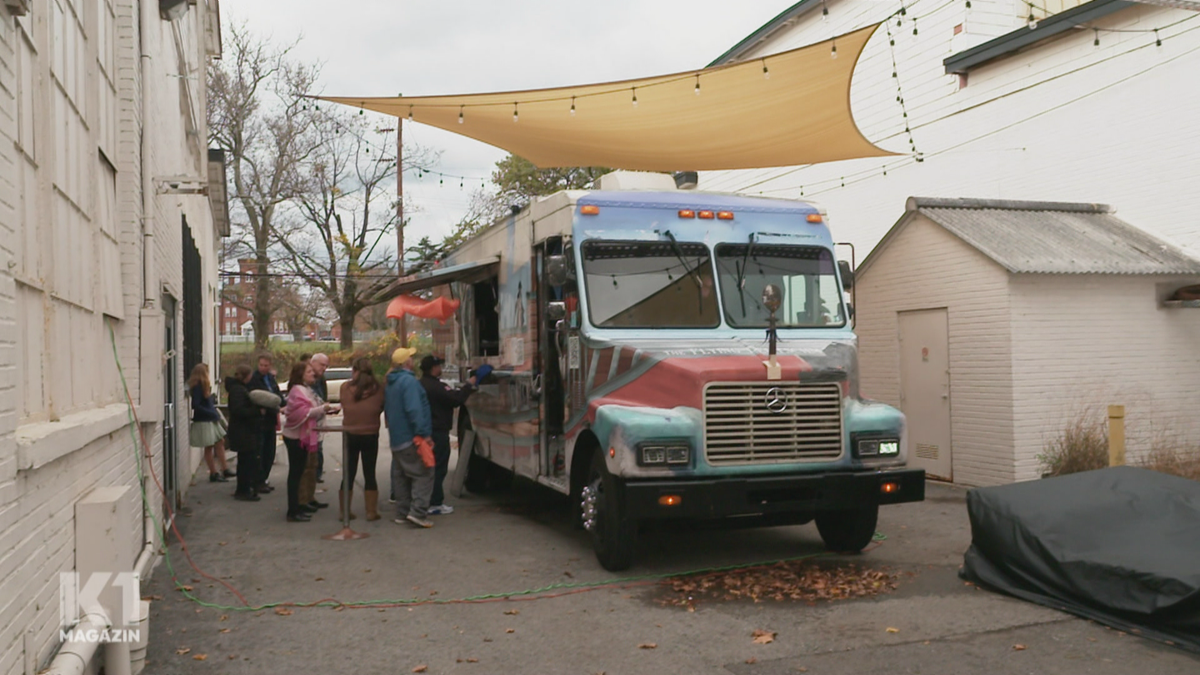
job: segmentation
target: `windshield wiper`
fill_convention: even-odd
[[[675,237],[669,230],[665,230],[663,233],[670,241],[674,252],[678,260],[684,268],[684,272],[693,278],[697,284],[699,312],[703,315],[703,283],[696,269],[690,269],[684,257],[684,254]]]
[[[755,241],[755,236],[752,232],[749,236],[749,242],[738,273],[737,287],[739,288],[739,296],[743,317],[746,318],[745,298],[746,294],[744,289],[745,275],[748,265],[748,261],[752,252]]]

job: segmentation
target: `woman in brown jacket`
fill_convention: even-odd
[[[381,517],[378,512],[378,488],[376,480],[376,467],[381,419],[384,406],[384,389],[374,375],[370,359],[360,358],[352,363],[353,378],[343,385],[340,395],[343,415],[343,426],[346,432],[348,463],[346,484],[350,490],[350,494],[339,493],[339,508],[349,508],[360,456],[362,460],[364,477],[364,502],[367,520],[377,520]],[[351,511],[349,518],[354,520],[355,516]]]

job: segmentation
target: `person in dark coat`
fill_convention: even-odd
[[[476,389],[477,378],[473,376],[465,386],[455,390],[440,380],[444,360],[434,355],[427,355],[422,360],[420,365],[423,375],[420,382],[426,393],[430,404],[432,423],[432,437],[436,462],[433,490],[430,502],[429,513],[433,515],[445,515],[453,512],[453,507],[444,504],[443,482],[448,473],[448,465],[451,451],[449,434],[452,426],[455,409],[463,405]]]
[[[261,452],[263,419],[269,414],[266,409],[256,405],[250,399],[248,386],[252,373],[248,365],[239,365],[232,376],[226,377],[225,384],[228,404],[229,420],[227,439],[230,447],[238,453],[237,486],[233,498],[244,501],[260,501],[256,488],[262,481],[260,475],[262,463]]]
[[[275,460],[276,450],[276,434],[279,428],[279,414],[277,410],[268,412],[262,417],[259,431],[261,459],[261,470],[258,475],[259,483],[255,488],[259,494],[268,493],[273,490],[268,481]],[[264,353],[258,358],[256,371],[252,374],[248,388],[252,390],[264,390],[283,398],[283,394],[276,379],[272,366],[272,356]]]

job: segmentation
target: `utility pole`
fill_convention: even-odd
[[[404,217],[403,194],[403,149],[402,132],[404,119],[398,116],[396,125],[397,135],[397,221],[396,229],[397,237],[397,264],[399,277],[403,277],[405,273],[404,266]],[[398,329],[400,336],[400,343],[401,347],[407,347],[407,324],[405,315],[398,318]]]

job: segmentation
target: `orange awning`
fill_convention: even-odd
[[[441,297],[428,301],[409,295],[400,295],[391,300],[386,311],[387,318],[399,319],[406,315],[429,319],[436,319],[443,323],[451,317],[460,305],[460,301]]]
[[[877,28],[878,23],[828,41],[741,63],[634,80],[550,89],[462,95],[375,98],[331,97],[327,100],[421,122],[485,142],[525,158],[540,167],[593,166],[652,171],[741,169],[786,166],[895,154],[871,144],[856,127],[850,107],[850,81],[863,48]]]

